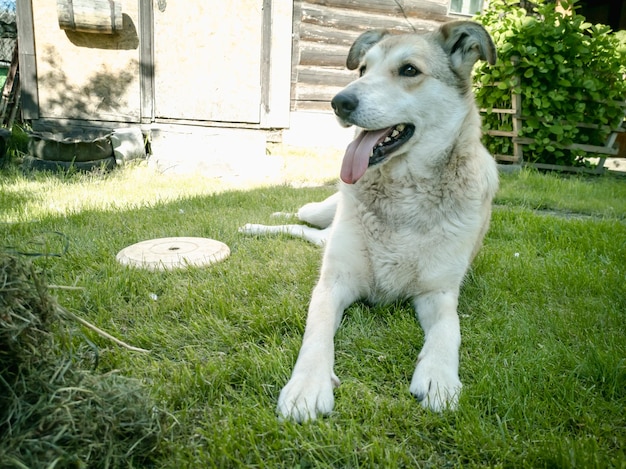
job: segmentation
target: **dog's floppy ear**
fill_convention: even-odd
[[[378,29],[364,32],[354,42],[349,51],[347,58],[346,65],[349,70],[355,70],[359,65],[363,57],[368,50],[382,39],[390,33],[386,30]]]
[[[485,60],[491,65],[495,64],[497,56],[495,46],[491,37],[482,25],[471,21],[452,21],[442,25],[439,30],[439,40],[444,50],[449,56],[454,70],[468,77],[472,68],[477,60]]]

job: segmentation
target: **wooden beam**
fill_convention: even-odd
[[[303,3],[302,8],[302,22],[316,25],[329,27],[345,31],[355,31],[360,32],[372,29],[378,29],[382,28],[397,32],[401,32],[426,31],[435,29],[438,25],[436,22],[423,20],[419,21],[415,21],[407,19],[400,15],[387,15],[374,13],[364,12],[360,10],[347,10]]]
[[[155,87],[154,78],[154,21],[153,0],[139,0],[139,23],[140,47],[139,51],[140,67],[140,119],[141,123],[150,123],[154,121],[155,116],[154,107],[155,97],[154,93]]]
[[[403,0],[401,3],[394,0],[307,0],[306,3],[335,8],[349,10],[353,12],[358,11],[368,13],[382,14],[401,18],[405,15],[409,17],[427,18],[439,21],[447,21],[448,4],[447,0],[432,1],[424,0]]]
[[[25,120],[33,120],[39,118],[39,102],[37,80],[37,68],[36,64],[34,32],[33,13],[31,0],[17,0],[16,5],[19,53],[19,71],[21,86],[21,102],[22,118]]]

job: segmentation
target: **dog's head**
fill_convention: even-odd
[[[428,128],[438,128],[437,136],[451,137],[444,135],[474,107],[471,92],[471,71],[477,59],[495,63],[496,53],[492,39],[481,25],[468,21],[448,22],[432,33],[422,34],[392,35],[383,30],[368,31],[359,36],[350,49],[346,64],[348,69],[359,71],[360,77],[335,96],[331,103],[335,113],[341,124],[345,126],[355,125],[364,129],[348,148],[342,167],[341,178],[348,183],[354,183],[364,174],[368,167],[383,162],[393,155],[400,154],[408,142],[428,138]]]

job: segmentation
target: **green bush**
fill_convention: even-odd
[[[617,36],[606,25],[592,25],[576,12],[576,2],[568,0],[559,3],[570,12],[559,11],[553,3],[547,4],[540,0],[535,11],[529,12],[519,7],[519,3],[511,0],[494,0],[489,2],[489,8],[476,18],[492,33],[498,53],[498,63],[493,67],[481,65],[475,81],[477,102],[481,108],[511,108],[511,91],[522,96],[522,128],[520,136],[534,139],[534,143],[524,146],[524,161],[571,166],[583,163],[583,158],[589,156],[584,151],[563,149],[574,143],[603,146],[611,128],[619,125],[624,117],[623,109],[618,103],[626,98],[626,85],[624,79],[626,68],[620,50],[623,46]],[[499,115],[488,111],[483,119],[484,129],[512,130],[512,119],[510,115]],[[486,136],[485,143],[493,154],[512,154],[510,138]],[[599,128],[576,127],[577,123],[593,124]]]

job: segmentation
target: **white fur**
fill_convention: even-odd
[[[385,303],[400,299],[409,299],[415,308],[426,337],[409,388],[410,392],[426,407],[437,411],[457,406],[461,385],[458,374],[461,337],[457,309],[460,285],[487,229],[493,196],[497,188],[497,172],[495,162],[480,143],[480,120],[471,94],[458,85],[450,58],[440,37],[411,35],[382,41],[367,52],[361,62],[367,67],[364,76],[343,90],[359,97],[359,106],[343,124],[352,124],[362,128],[377,129],[401,123],[413,123],[416,128],[414,136],[383,163],[369,168],[356,184],[341,184],[339,192],[322,203],[305,205],[298,213],[298,218],[323,229],[300,225],[275,226],[247,225],[241,231],[255,234],[285,232],[325,246],[320,276],[311,298],[303,341],[291,378],[281,392],[278,401],[278,414],[302,422],[331,412],[334,405],[333,388],[340,382],[334,374],[334,335],[346,308],[358,299]],[[410,61],[420,68],[421,75],[410,80],[395,75],[398,65]],[[466,60],[476,61],[476,53]]]

